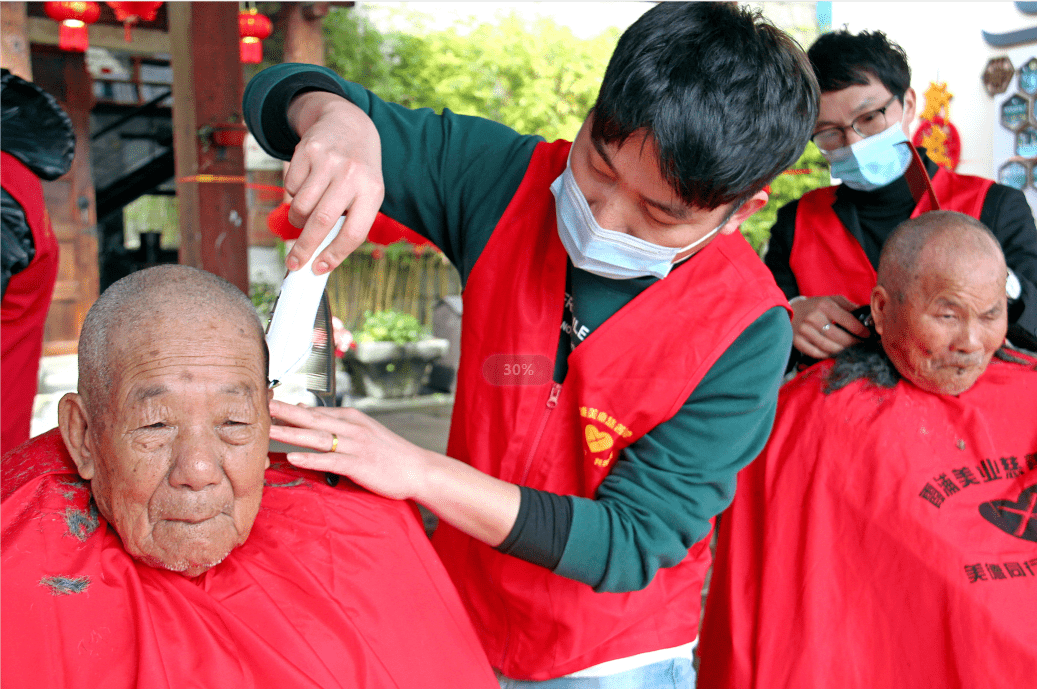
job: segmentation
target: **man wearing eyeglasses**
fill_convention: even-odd
[[[794,361],[828,358],[870,334],[852,312],[869,301],[879,255],[886,238],[899,223],[929,209],[928,202],[915,200],[905,176],[913,159],[907,132],[915,115],[916,93],[910,86],[910,69],[904,51],[880,32],[850,33],[842,30],[822,35],[807,52],[823,93],[812,140],[831,165],[832,176],[843,183],[813,191],[779,209],[765,260],[779,286],[793,304]],[[982,178],[958,174],[938,166],[918,149],[941,207],[974,216],[990,228],[1001,243],[1010,271],[1006,289],[1009,302],[1009,339],[1018,346],[1037,350],[1037,236],[1033,216],[1022,192]]]

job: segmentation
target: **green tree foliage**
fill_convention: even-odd
[[[514,13],[503,17],[498,24],[464,24],[445,29],[416,33],[380,33],[357,12],[335,7],[325,20],[326,64],[344,77],[361,84],[384,99],[412,107],[429,107],[439,112],[446,108],[461,114],[481,116],[498,121],[522,133],[538,134],[549,140],[574,137],[591,107],[619,32],[612,29],[593,39],[579,39],[568,29],[547,18],[527,19]]]
[[[346,79],[362,85],[388,101],[409,105],[401,84],[397,78],[393,67],[399,62],[392,54],[394,37],[380,32],[363,15],[352,9],[333,6],[323,21],[323,30],[325,42],[325,61],[328,66]]]
[[[777,177],[771,184],[771,191],[768,203],[741,226],[741,231],[756,251],[762,255],[766,247],[771,227],[775,221],[778,209],[809,191],[830,184],[829,165],[815,145],[808,143],[806,148],[796,163],[788,170]]]

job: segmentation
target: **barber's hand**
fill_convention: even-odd
[[[836,355],[845,348],[869,336],[870,332],[851,312],[860,306],[841,295],[834,295],[798,300],[792,304],[793,312],[792,322],[795,348],[809,357],[820,360]]]
[[[343,475],[371,491],[390,498],[411,499],[428,507],[443,521],[492,546],[499,545],[510,532],[516,522],[521,496],[518,486],[500,480],[457,460],[413,445],[364,414],[352,408],[305,407],[289,405],[275,400],[270,403],[271,417],[291,425],[270,427],[270,439],[313,449],[315,453],[290,452],[287,456],[289,461],[299,467]]]
[[[354,104],[334,94],[323,92],[308,92],[294,98],[288,109],[288,121],[301,137],[284,178],[284,190],[293,197],[288,216],[290,224],[304,229],[286,259],[288,270],[295,270],[304,265],[340,217],[345,214],[346,220],[339,234],[313,263],[313,272],[319,275],[331,271],[364,241],[381,205],[384,195],[379,134],[370,118]]]
[[[421,493],[432,453],[405,440],[360,411],[350,408],[296,406],[273,400],[270,404],[271,417],[291,425],[271,425],[270,439],[316,450],[312,453],[291,452],[287,454],[289,462],[298,467],[342,475],[373,492],[393,499],[416,499]],[[330,451],[335,444],[335,452]]]

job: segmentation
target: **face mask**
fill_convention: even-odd
[[[849,187],[861,191],[871,191],[887,185],[903,175],[912,159],[907,137],[899,121],[881,133],[832,151],[820,151],[831,165],[831,175],[840,179]]]
[[[677,255],[700,245],[714,235],[727,223],[727,219],[703,237],[684,247],[677,248],[663,247],[623,233],[605,229],[598,225],[581,190],[576,183],[568,163],[565,171],[552,184],[550,188],[556,199],[556,213],[559,236],[574,266],[599,276],[611,279],[628,279],[647,276],[654,276],[661,279],[667,276]]]

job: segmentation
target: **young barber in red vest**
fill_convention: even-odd
[[[812,139],[832,165],[832,176],[843,180],[840,185],[812,191],[779,210],[764,260],[793,306],[794,360],[802,356],[815,360],[830,357],[869,334],[850,312],[868,302],[875,282],[875,266],[886,238],[898,224],[929,209],[927,201],[914,199],[905,175],[912,157],[907,138],[916,107],[916,93],[910,86],[910,70],[904,51],[880,32],[853,34],[843,31],[822,35],[807,52],[822,91],[820,111]],[[1018,346],[1037,350],[1037,229],[1023,193],[983,178],[958,174],[937,166],[919,149],[941,208],[971,215],[989,227],[1001,243],[1010,272],[1007,290],[1009,301],[1009,339]]]
[[[596,687],[605,675],[614,687],[694,686],[691,654],[697,635],[702,580],[710,562],[708,540],[713,516],[731,501],[736,471],[757,455],[768,435],[792,337],[785,299],[736,228],[767,200],[763,187],[799,156],[816,115],[817,88],[805,57],[789,38],[748,10],[721,3],[661,3],[644,14],[619,40],[594,108],[573,142],[547,142],[478,118],[402,108],[312,65],[278,65],[259,74],[245,90],[245,117],[263,147],[292,162],[284,184],[294,197],[290,215],[305,230],[288,257],[289,268],[299,265],[347,207],[345,229],[314,263],[329,271],[358,243],[378,210],[433,241],[459,269],[464,283],[462,354],[447,456],[416,448],[353,409],[305,409],[273,403],[272,414],[288,425],[272,428],[271,437],[315,449],[288,457],[299,465],[340,473],[382,495],[419,501],[441,518],[433,541],[461,593],[503,686]]]

